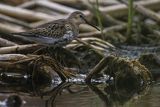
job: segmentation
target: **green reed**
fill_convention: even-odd
[[[103,17],[102,14],[99,9],[99,4],[98,0],[96,0],[96,5],[95,6],[93,5],[92,4],[93,12],[95,12],[96,17],[98,22],[98,26],[100,27],[101,34],[101,38],[104,39],[104,35],[103,31],[104,27],[103,29],[102,18]],[[88,0],[89,2],[90,3],[91,3],[90,0]]]
[[[104,39],[103,28],[102,22],[101,13],[99,9],[99,4],[98,0],[96,0],[96,16],[98,21],[98,25],[99,25],[101,31],[102,39]]]
[[[128,10],[128,21],[127,30],[127,34],[128,38],[131,37],[132,30],[133,20],[133,11],[134,13],[133,6],[133,0],[127,0],[129,1]]]

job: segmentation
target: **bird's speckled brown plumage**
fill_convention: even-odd
[[[75,12],[74,12],[66,19],[61,19],[50,22],[37,27],[31,30],[24,32],[16,33],[12,33],[14,34],[23,36],[27,38],[32,41],[36,42],[40,44],[56,46],[62,46],[67,44],[77,37],[79,33],[79,25],[82,24],[88,23],[86,19],[85,18],[84,14],[78,11]]]
[[[71,23],[64,19],[59,19],[61,20],[58,20],[42,25],[35,28],[26,32],[14,33],[17,34],[28,37],[39,37],[43,36],[46,37],[59,38],[63,36],[65,35],[63,34],[65,34],[67,30],[72,30],[72,28]],[[69,25],[69,27],[66,27],[66,25]]]

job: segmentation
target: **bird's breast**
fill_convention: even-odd
[[[55,40],[54,45],[62,46],[68,44],[69,43],[76,37],[73,31],[66,31],[66,33],[60,38],[56,41]]]

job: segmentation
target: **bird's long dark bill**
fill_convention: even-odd
[[[100,31],[100,29],[96,26],[95,26],[90,23],[84,18],[83,18],[87,24],[95,28]]]

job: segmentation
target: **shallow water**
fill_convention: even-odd
[[[64,96],[59,96],[56,101],[56,104],[54,104],[58,107],[75,107],[75,103],[76,105],[76,107],[108,107],[106,103],[99,98],[94,92],[90,91],[85,91],[79,94],[70,95]],[[143,97],[136,99],[135,97],[135,100],[126,102],[125,103],[123,106],[124,107],[136,107],[134,106],[139,107],[159,107],[160,103],[159,100],[160,102],[160,85],[156,85],[158,86],[154,86],[152,90],[148,95],[142,96]],[[113,103],[113,107],[120,107],[120,104],[116,104],[116,101],[114,105]]]
[[[3,102],[11,95],[15,94],[19,95],[22,100],[26,102],[21,106],[24,107],[76,107],[130,107],[159,107],[160,103],[160,80],[157,76],[156,82],[153,83],[153,85],[147,85],[147,87],[140,89],[141,85],[143,88],[143,85],[136,84],[134,83],[139,83],[143,82],[141,80],[135,81],[135,78],[127,78],[120,82],[119,81],[120,84],[116,86],[114,79],[110,78],[108,81],[109,77],[106,75],[101,75],[97,78],[96,79],[92,79],[92,84],[86,84],[84,80],[86,77],[86,75],[79,75],[74,78],[71,79],[66,82],[62,83],[62,82],[59,77],[53,77],[51,83],[48,84],[49,81],[46,81],[42,82],[43,80],[37,81],[40,83],[38,84],[33,84],[33,82],[29,75],[28,77],[19,75],[14,76],[14,78],[15,79],[11,78],[11,74],[7,74],[5,75],[9,77],[5,77],[4,72],[1,79],[1,81],[0,92],[0,101]],[[1,105],[0,105],[0,107],[5,107]],[[18,107],[16,106],[10,106],[13,107]],[[13,80],[15,80],[17,80],[13,82]],[[129,76],[128,74],[127,77]]]
[[[98,88],[94,88],[90,86],[86,85],[77,85],[73,84],[70,86],[70,90],[66,88],[65,88],[58,92],[56,96],[52,97],[53,99],[49,101],[52,101],[48,103],[47,102],[48,106],[46,106],[46,100],[50,99],[50,97],[48,96],[43,97],[43,98],[31,96],[26,95],[26,94],[23,93],[22,92],[20,97],[27,102],[21,107],[51,107],[52,104],[53,106],[54,107],[96,107],[138,107],[159,107],[160,103],[160,84],[157,83],[150,87],[151,88],[144,93],[147,95],[141,94],[142,95],[135,94],[131,97],[127,99],[123,97],[120,98],[122,99],[118,99],[112,98],[112,96],[109,92],[108,94],[104,92],[106,85],[102,84],[92,86],[96,87]],[[6,98],[9,94],[0,94],[1,98],[0,97],[1,101]],[[68,83],[64,83],[64,84],[66,87]],[[49,95],[53,95],[56,93],[53,93]],[[53,104],[50,103],[52,102]],[[54,102],[53,100],[54,98]]]

